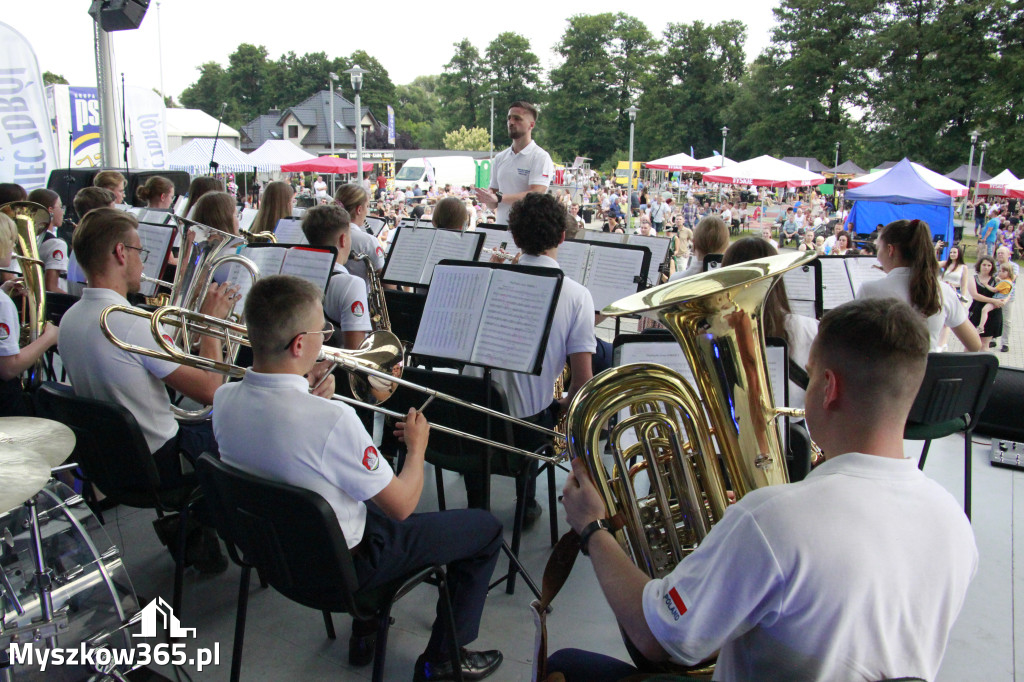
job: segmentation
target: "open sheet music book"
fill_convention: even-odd
[[[476,230],[484,235],[484,243],[477,261],[484,262],[488,262],[492,255],[488,250],[499,249],[503,249],[507,252],[513,255],[519,253],[519,249],[516,245],[511,232],[506,227],[495,228],[492,226],[478,226]]]
[[[292,217],[280,219],[274,229],[274,233],[279,243],[302,244],[308,244],[302,229],[302,222],[301,218]]]
[[[249,231],[258,213],[258,210],[253,208],[243,208],[239,217],[239,226],[241,229]]]
[[[410,285],[430,285],[432,274],[436,265],[442,260],[475,261],[479,256],[484,238],[484,234],[477,232],[458,232],[427,227],[413,228],[401,225],[397,230],[383,270],[382,280],[387,283]]]
[[[131,207],[126,211],[136,216],[139,222],[145,222],[157,225],[165,225],[170,224],[173,214],[168,210],[154,209],[150,209],[143,207]]]
[[[783,281],[790,306],[791,312],[803,316],[817,319],[821,317],[822,311],[821,265],[819,259],[800,267],[789,270],[783,276]]]
[[[306,280],[325,291],[335,264],[338,251],[334,248],[313,247],[301,245],[276,243],[268,244],[239,245],[235,252],[253,261],[257,265],[261,277],[279,274],[296,276]],[[232,263],[228,265],[226,284],[238,286],[241,298],[235,310],[241,310],[253,282],[248,270],[238,263]]]
[[[602,243],[589,243],[584,241],[566,240],[558,247],[557,260],[566,276],[585,286],[591,293],[596,311],[600,311],[610,303],[642,290],[647,281],[647,275],[651,261],[651,252],[647,247]]]
[[[821,256],[816,261],[821,263],[822,305],[824,313],[854,299],[861,286],[865,282],[880,279],[886,276],[874,256]]]
[[[416,355],[448,359],[497,369],[534,374],[540,373],[550,327],[561,286],[563,275],[558,269],[481,263],[454,263],[447,261],[435,267],[414,347]]]
[[[177,231],[174,227],[163,223],[154,223],[139,221],[138,232],[142,248],[150,252],[148,257],[143,265],[143,274],[154,279],[161,279],[163,271],[169,255],[172,243]],[[157,286],[154,282],[143,281],[140,286],[140,293],[145,296],[154,296]]]

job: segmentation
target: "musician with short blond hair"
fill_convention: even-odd
[[[583,463],[577,459],[563,492],[567,516],[590,557],[600,585],[623,630],[648,660],[694,665],[718,652],[715,680],[873,680],[902,677],[934,679],[979,559],[969,521],[953,497],[904,456],[902,430],[926,370],[930,339],[923,318],[904,302],[890,298],[855,300],[824,315],[807,364],[806,418],[809,429],[827,458],[802,481],[754,490],[732,505],[699,546],[662,579],[652,579],[633,564],[608,528],[606,507]],[[550,658],[549,672],[565,672],[567,682],[617,680],[638,672],[633,666],[599,654],[564,649]]]

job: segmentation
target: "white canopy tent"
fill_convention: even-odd
[[[256,171],[268,172],[272,169],[270,165],[257,163],[249,155],[219,140],[214,153],[214,139],[200,138],[192,140],[185,145],[173,151],[168,157],[168,169],[185,171],[193,175],[200,175],[210,172],[211,155],[218,165],[216,173],[243,173]]]
[[[285,140],[268,140],[249,154],[249,158],[259,164],[269,165],[275,170],[279,170],[281,165],[314,159],[315,155],[311,154],[289,141]]]
[[[1019,180],[1009,169],[1004,169],[1001,173],[990,179],[985,181],[979,182],[977,186],[978,190],[978,194],[983,194],[991,196],[1004,196],[1006,187]]]

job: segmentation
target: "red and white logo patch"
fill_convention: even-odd
[[[383,256],[384,252],[384,251],[383,247],[377,245],[376,250],[376,254],[379,256]]]
[[[0,341],[5,341],[9,338],[10,334],[10,329],[6,323],[0,323]]]
[[[681,616],[687,612],[687,608],[676,588],[672,588],[664,598],[665,603],[674,620],[678,621]]]
[[[378,469],[379,465],[379,453],[373,446],[369,446],[364,451],[362,462],[364,467],[369,471],[374,471]]]
[[[358,301],[354,301],[351,307],[351,311],[354,316],[358,317],[362,317],[365,311],[362,302]]]
[[[58,249],[57,249],[53,251],[53,258],[57,260],[62,260],[64,259],[64,255],[62,251]]]
[[[171,336],[167,334],[163,334],[162,337],[168,344],[173,345],[174,345],[174,342]]]

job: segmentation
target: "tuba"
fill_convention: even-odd
[[[27,201],[14,201],[2,206],[14,220],[17,228],[17,240],[13,256],[20,264],[24,282],[24,307],[22,313],[20,346],[23,347],[38,338],[45,330],[46,320],[46,300],[44,264],[39,258],[37,236],[39,226],[48,224],[50,217],[49,211],[41,205]],[[23,384],[27,390],[37,387],[42,379],[43,365],[41,359],[25,372]]]
[[[603,314],[613,316],[639,313],[662,322],[681,346],[697,383],[694,388],[679,373],[658,364],[635,364],[609,369],[588,382],[574,397],[567,416],[568,449],[572,458],[582,458],[618,528],[615,536],[636,565],[653,578],[665,576],[697,546],[727,510],[729,489],[739,498],[757,488],[789,482],[785,454],[775,418],[781,415],[798,416],[801,411],[775,407],[767,375],[761,313],[768,293],[785,272],[815,259],[813,252],[768,257],[712,271],[656,287],[618,301],[604,309]],[[609,428],[610,462],[606,465],[599,442],[604,428]]]

